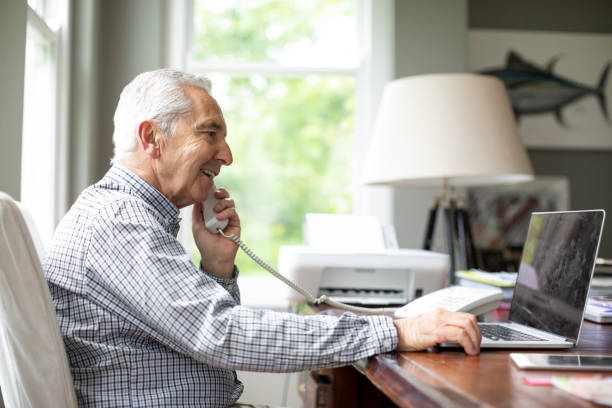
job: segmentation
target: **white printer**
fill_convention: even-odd
[[[449,261],[448,255],[429,251],[414,249],[397,249],[394,230],[389,227],[383,228],[375,218],[351,215],[307,214],[304,226],[304,241],[308,244],[303,246],[281,246],[279,251],[278,268],[280,273],[308,291],[315,296],[326,295],[334,300],[346,303],[366,305],[402,305],[420,296],[445,287],[448,279]],[[301,295],[289,288],[289,298],[302,299]]]

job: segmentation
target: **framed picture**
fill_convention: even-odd
[[[533,182],[512,185],[489,187],[472,187],[466,189],[466,206],[469,216],[475,246],[480,251],[484,269],[491,270],[506,270],[511,271],[517,269],[523,244],[526,237],[531,213],[539,211],[560,211],[570,209],[569,182],[566,177],[537,177]]]
[[[531,31],[471,29],[468,35],[468,62],[470,71],[493,75],[503,80],[518,121],[519,131],[527,148],[584,149],[612,149],[612,122],[609,106],[612,95],[612,80],[609,76],[612,59],[612,34],[602,34],[545,32]]]

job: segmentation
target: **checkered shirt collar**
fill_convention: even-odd
[[[139,197],[158,211],[161,217],[163,222],[175,236],[178,231],[180,221],[181,221],[179,209],[160,192],[149,184],[136,174],[123,166],[118,165],[114,165],[96,185],[95,187],[102,188],[114,187],[129,192],[129,194]]]

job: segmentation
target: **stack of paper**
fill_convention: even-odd
[[[601,323],[607,323],[612,322],[612,297],[595,296],[588,299],[587,304],[585,311],[584,317],[589,320]]]

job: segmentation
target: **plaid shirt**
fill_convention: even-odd
[[[240,305],[236,270],[232,279],[218,278],[194,266],[189,255],[176,238],[179,227],[179,210],[158,191],[127,169],[115,165],[98,183],[84,190],[58,227],[44,267],[68,356],[79,405],[118,407],[123,406],[226,406],[236,402],[243,389],[234,370],[288,372],[343,365],[374,354],[393,350],[397,344],[397,334],[389,317],[378,316],[364,317],[346,313],[341,316],[307,316],[250,309]]]

